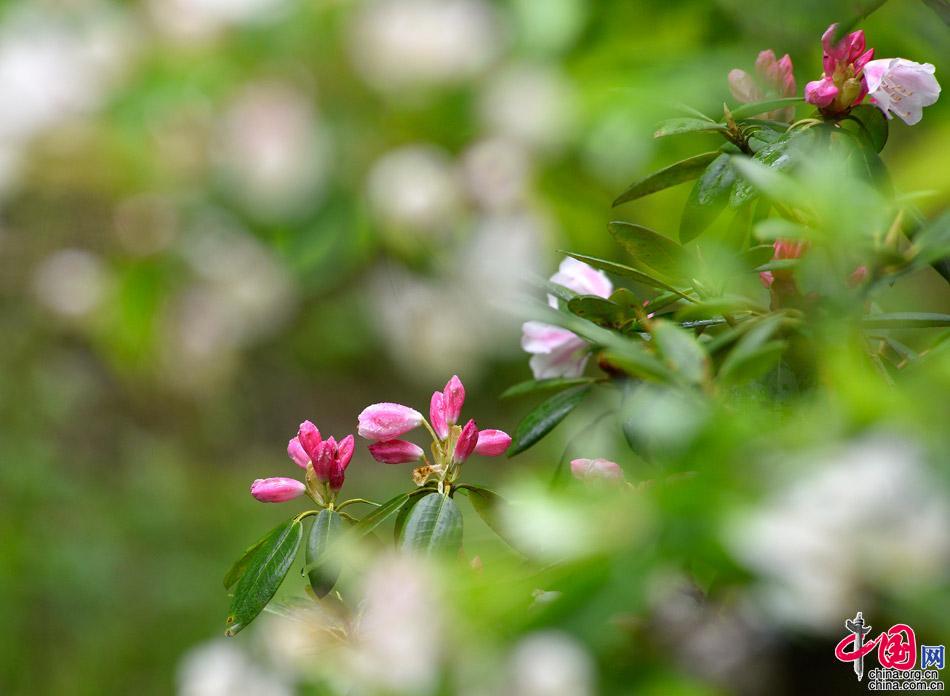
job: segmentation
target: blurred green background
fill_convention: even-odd
[[[513,430],[526,404],[496,399],[505,386],[531,376],[519,344],[519,321],[498,306],[529,277],[551,274],[563,248],[609,257],[617,256],[604,225],[619,215],[673,235],[688,188],[682,186],[612,213],[609,202],[634,178],[695,152],[698,136],[652,141],[653,125],[682,101],[715,116],[727,94],[726,73],[733,67],[750,68],[759,49],[792,55],[800,88],[820,73],[819,37],[829,22],[853,17],[856,3],[843,1],[645,0],[162,0],[114,2],[49,0],[4,3],[0,11],[0,611],[0,694],[160,694],[175,691],[183,654],[221,634],[228,601],[219,579],[235,556],[287,513],[282,506],[262,506],[247,494],[251,479],[295,474],[283,448],[305,417],[339,438],[355,430],[355,415],[369,402],[388,400],[420,405],[455,372],[468,387],[467,414],[488,426]],[[933,190],[919,205],[933,215],[950,202],[950,102],[944,97],[913,129],[895,121],[885,156],[899,190]],[[925,4],[908,0],[887,3],[862,24],[879,57],[898,56],[935,64],[938,80],[950,75],[949,30]],[[376,464],[361,447],[348,473],[348,494],[386,499],[406,484],[406,470]],[[565,445],[562,435],[513,460],[482,460],[467,469],[471,481],[488,484],[519,470],[549,471]],[[946,312],[946,287],[924,280],[915,309]]]

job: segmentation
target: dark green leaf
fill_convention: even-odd
[[[405,503],[400,507],[394,523],[394,541],[398,542],[401,537],[404,526],[409,514],[413,508],[422,498],[425,494],[426,495],[433,490],[427,487],[421,488],[411,493]]]
[[[924,0],[922,1],[935,12],[942,20],[946,24],[950,27],[950,1],[946,0]]]
[[[445,553],[455,553],[460,549],[462,540],[462,517],[455,503],[449,496],[434,492],[424,496],[412,507],[402,531],[401,548],[429,555]]]
[[[739,120],[749,118],[767,112],[782,109],[791,106],[795,106],[804,102],[804,97],[790,97],[786,98],[771,99],[754,103],[744,104],[731,110],[732,119]]]
[[[381,505],[368,515],[360,520],[353,528],[353,532],[360,536],[371,533],[380,525],[399,510],[412,493],[403,493],[392,498]]]
[[[774,255],[774,246],[771,244],[754,246],[742,253],[741,258],[742,264],[748,268],[755,269],[771,261]]]
[[[287,523],[281,523],[245,551],[241,558],[235,562],[224,577],[223,582],[225,589],[229,589],[243,576],[254,553],[264,544],[272,543],[272,538],[280,534],[285,527]]]
[[[658,348],[668,364],[676,374],[691,384],[699,384],[706,378],[708,370],[708,356],[704,350],[691,333],[667,321],[657,319],[653,324],[652,332]]]
[[[788,169],[793,161],[789,148],[790,138],[784,137],[778,141],[762,149],[753,156],[752,160],[776,171],[782,171]],[[733,207],[738,207],[757,196],[759,191],[745,175],[736,179],[731,194],[729,204]]]
[[[244,573],[236,585],[228,616],[226,635],[233,636],[254,620],[273,597],[294,561],[302,539],[303,530],[301,521],[295,518],[281,526],[277,535],[269,536],[267,541],[257,548],[249,560]]]
[[[719,377],[724,381],[735,383],[756,378],[767,371],[771,364],[779,358],[786,345],[784,341],[768,341],[779,330],[785,317],[781,314],[773,314],[755,323],[740,339],[726,357],[719,370]]]
[[[509,457],[524,451],[533,445],[548,433],[565,418],[584,400],[591,390],[591,385],[580,385],[561,392],[546,400],[533,409],[518,425],[514,434],[513,441],[508,451]]]
[[[321,598],[330,592],[338,579],[341,569],[333,547],[343,535],[343,522],[340,514],[333,510],[323,509],[313,521],[305,550],[305,567],[312,588],[317,597]]]
[[[683,211],[679,231],[680,243],[686,243],[702,233],[716,218],[724,208],[729,198],[730,191],[735,182],[737,175],[731,164],[731,156],[725,153],[719,155],[705,170],[692,189]]]
[[[684,253],[682,247],[676,242],[656,232],[645,227],[625,222],[616,221],[609,223],[609,230],[614,239],[632,256],[635,266],[648,273],[657,275],[668,282],[683,278],[684,272]]]
[[[577,378],[556,378],[537,380],[527,380],[514,385],[510,387],[501,394],[500,398],[505,399],[533,394],[548,391],[562,390],[569,387],[592,382],[593,378],[583,377]]]
[[[622,350],[612,350],[604,353],[603,358],[613,366],[632,376],[644,379],[662,382],[671,382],[673,377],[669,369],[654,355],[646,350],[641,346],[628,341],[628,345]]]
[[[856,122],[860,127],[859,131],[866,143],[878,153],[882,151],[887,141],[888,135],[888,120],[882,111],[875,106],[868,104],[862,104],[852,109],[847,118]]]
[[[623,309],[608,299],[591,295],[582,295],[571,300],[568,304],[568,310],[575,315],[589,320],[601,326],[616,326],[624,320],[624,313]]]
[[[929,328],[950,326],[950,314],[915,312],[901,312],[897,313],[884,313],[863,317],[862,324],[863,328]]]
[[[723,132],[727,131],[726,127],[718,123],[696,118],[677,118],[670,119],[659,124],[654,134],[655,138],[684,133],[697,132],[713,132],[718,131]]]
[[[696,178],[706,167],[710,162],[717,158],[718,152],[708,152],[683,160],[656,172],[632,184],[619,196],[613,201],[613,207]]]

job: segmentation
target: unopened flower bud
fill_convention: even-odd
[[[397,439],[372,443],[368,448],[371,454],[377,461],[388,464],[399,464],[416,462],[422,459],[424,455],[423,449],[416,444],[406,441]]]
[[[457,423],[465,400],[465,390],[463,385],[457,375],[453,375],[443,390],[445,419],[448,424],[453,425]]]
[[[620,480],[624,479],[621,467],[616,463],[602,458],[594,459],[582,459],[571,460],[571,470],[573,475],[580,480],[594,480],[598,479],[611,480]]]
[[[502,431],[494,429],[486,429],[478,432],[477,442],[474,451],[477,454],[485,456],[498,456],[504,453],[511,443],[512,439],[508,434]]]
[[[439,438],[445,440],[448,436],[449,428],[445,417],[444,396],[442,392],[437,391],[433,393],[430,403],[430,421],[433,428]]]
[[[457,464],[465,461],[472,453],[477,445],[478,437],[478,430],[474,420],[469,420],[462,429],[456,443],[453,455],[453,463]]]
[[[310,461],[310,457],[306,452],[300,442],[299,437],[293,437],[288,443],[287,452],[291,459],[299,466],[305,469]]]
[[[315,459],[315,453],[322,440],[320,432],[313,423],[308,420],[300,424],[297,439],[310,460]]]
[[[253,497],[262,502],[275,503],[288,501],[303,495],[305,491],[305,487],[303,483],[294,479],[281,477],[263,479],[256,479],[253,483],[250,490]]]
[[[378,403],[367,407],[358,416],[358,432],[360,436],[372,440],[387,440],[395,438],[419,426],[423,420],[423,416],[417,411],[409,407],[394,403]]]

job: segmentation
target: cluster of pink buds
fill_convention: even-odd
[[[868,86],[864,74],[864,68],[873,59],[874,49],[867,49],[863,30],[852,32],[835,43],[831,43],[837,31],[837,24],[832,24],[822,36],[823,58],[823,75],[820,80],[809,82],[805,89],[805,100],[818,107],[821,112],[828,116],[840,115],[861,102],[868,93]]]
[[[307,493],[320,505],[331,506],[344,482],[345,473],[354,453],[355,441],[353,435],[348,435],[338,443],[332,436],[323,441],[319,431],[312,422],[306,421],[300,425],[297,436],[289,441],[287,451],[292,461],[305,470],[306,483],[291,478],[277,477],[255,480],[251,487],[251,494],[261,502],[286,502]]]
[[[773,260],[787,260],[800,258],[806,249],[808,245],[807,241],[802,240],[786,239],[779,238],[773,244]],[[778,269],[774,271],[764,271],[759,273],[761,281],[766,288],[771,288],[776,280],[791,280],[792,274],[789,269]]]
[[[730,89],[735,99],[741,103],[754,103],[770,98],[793,97],[798,92],[794,76],[792,61],[789,55],[785,54],[781,59],[777,59],[773,50],[766,50],[759,53],[755,65],[755,77],[740,69],[734,69],[727,75]],[[764,117],[772,120],[789,121],[794,117],[794,109],[790,107],[765,113]]]
[[[420,486],[430,481],[437,481],[441,490],[458,478],[461,464],[474,453],[486,456],[502,455],[511,443],[511,437],[499,430],[488,429],[479,431],[474,420],[467,421],[463,426],[458,424],[465,398],[464,386],[457,376],[453,376],[442,391],[434,391],[430,403],[429,422],[415,409],[397,403],[378,403],[367,407],[359,415],[358,432],[360,436],[373,441],[368,450],[376,460],[388,464],[419,463],[413,473],[414,481]],[[434,460],[429,461],[423,449],[416,444],[397,438],[424,424],[432,437],[431,449]]]

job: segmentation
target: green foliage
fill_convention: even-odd
[[[454,554],[460,549],[462,541],[462,516],[451,497],[437,492],[433,492],[422,496],[420,500],[412,506],[402,529],[400,544],[402,549],[429,555]]]
[[[325,508],[313,519],[305,550],[305,568],[311,587],[316,595],[321,598],[331,591],[337,580],[341,570],[338,558],[334,547],[344,535],[344,523],[340,513]]]
[[[591,385],[579,385],[567,389],[549,398],[537,406],[522,419],[514,433],[511,446],[508,452],[508,456],[513,456],[528,449],[552,430],[578,406],[582,403],[591,391]]]

